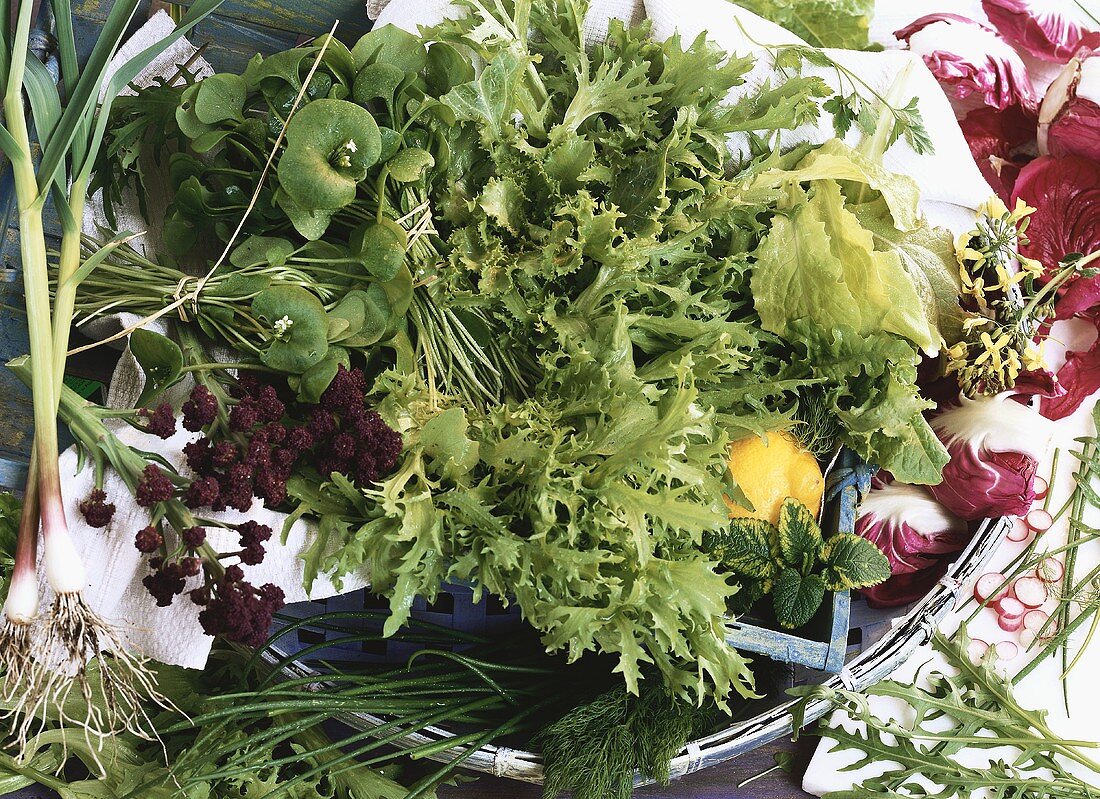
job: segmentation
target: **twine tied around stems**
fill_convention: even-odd
[[[256,205],[262,187],[284,138],[289,121],[297,111],[306,92],[307,87],[315,74],[340,22],[336,21],[325,38],[309,71],[298,92],[267,158],[250,201],[233,233],[227,242],[221,254],[207,273],[196,280],[196,286],[189,292],[183,293],[186,282],[194,278],[186,278],[180,281],[173,303],[106,338],[70,350],[67,355],[73,355],[129,336],[132,332],[173,311],[178,311],[182,320],[186,321],[184,306],[190,299],[193,311],[197,315],[199,297],[206,284],[226,259],[250,214]]]

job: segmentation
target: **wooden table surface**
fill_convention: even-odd
[[[195,44],[206,44],[205,56],[219,69],[241,69],[253,54],[273,52],[293,46],[304,37],[327,32],[336,18],[341,21],[336,35],[350,43],[369,28],[362,0],[312,0],[303,3],[274,0],[226,0],[219,13],[202,23],[190,37]],[[655,786],[637,790],[638,799],[800,799],[809,795],[800,790],[801,774],[813,751],[814,739],[803,739],[797,744],[781,740],[726,764],[690,775],[666,787]],[[19,475],[29,453],[31,424],[29,393],[13,378],[0,369],[0,487],[21,488]],[[24,321],[21,312],[17,241],[11,218],[4,220],[5,235],[0,243],[0,359],[5,360],[27,352]],[[440,799],[536,799],[542,795],[540,787],[507,780],[485,777],[461,787],[441,789]],[[86,53],[94,42],[97,30],[113,0],[73,0],[76,32],[80,48]],[[86,377],[102,377],[113,357],[93,354],[70,366],[70,371]],[[793,776],[778,770],[739,789],[740,782],[775,765],[773,755],[780,750],[796,754]],[[53,799],[54,793],[34,786],[12,794],[9,799]],[[163,4],[156,0],[138,13],[134,28]]]

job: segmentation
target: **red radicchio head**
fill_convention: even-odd
[[[1058,156],[1079,156],[1100,161],[1100,49],[1090,50],[1086,48],[1070,60],[1048,89],[1039,111],[1038,144],[1040,154]]]
[[[931,419],[930,424],[950,454],[950,461],[944,469],[942,483],[929,487],[934,497],[956,516],[968,521],[1010,515],[1025,515],[1035,499],[1034,478],[1039,458],[1045,453],[1051,434],[1051,423],[1036,411],[1003,396],[976,399],[962,398],[962,404],[944,411]]]
[[[900,40],[905,41],[913,52],[918,53],[949,94],[962,101],[974,95],[986,105],[1001,110],[1015,104],[1032,110],[1038,102],[1023,60],[996,32],[977,22],[955,14],[939,13],[925,16],[893,34]]]
[[[872,488],[861,506],[854,531],[875,544],[886,556],[890,563],[892,577],[881,584],[862,591],[872,607],[889,607],[908,603],[922,597],[942,574],[948,563],[942,556],[960,551],[971,537],[966,523],[952,514],[934,499],[926,488],[893,483]]]
[[[982,0],[982,7],[990,21],[1002,36],[1022,51],[1042,60],[1064,63],[1083,46],[1100,47],[1100,35],[1077,22],[1079,10],[1072,0]]]

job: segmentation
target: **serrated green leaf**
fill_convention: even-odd
[[[803,563],[812,563],[817,560],[823,544],[821,531],[811,511],[804,505],[794,498],[787,498],[780,509],[778,529],[778,547],[779,553],[785,563],[796,568],[802,568]]]
[[[866,539],[854,534],[840,533],[832,536],[826,541],[821,553],[821,559],[825,565],[822,576],[828,589],[834,591],[867,587],[881,583],[890,577],[891,573],[889,561],[877,547]]]
[[[773,525],[765,520],[745,518],[731,522],[727,530],[704,535],[703,549],[717,559],[722,566],[739,575],[758,579],[763,582],[765,592],[770,591],[771,583],[778,570],[775,552],[779,533]]]
[[[811,574],[804,576],[794,568],[785,568],[779,574],[772,589],[773,604],[777,620],[781,626],[787,629],[796,629],[805,625],[813,616],[821,605],[826,589],[824,581],[819,575]]]

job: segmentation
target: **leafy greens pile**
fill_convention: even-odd
[[[242,233],[287,241],[245,240],[263,260],[298,258],[304,292],[331,242],[341,251],[335,262],[371,273],[384,293],[388,276],[362,255],[361,231],[404,226],[412,278],[383,339],[339,349],[339,358],[366,357],[383,418],[404,436],[405,452],[395,473],[370,490],[304,475],[289,484],[296,515],[320,515],[322,535],[308,556],[307,573],[371,568],[373,588],[391,597],[390,632],[406,622],[414,596],[434,597],[445,580],[460,579],[518,604],[547,647],[576,658],[591,650],[614,654],[632,692],[649,663],[680,698],[753,694],[747,662],[725,643],[724,613],[737,590],[700,548],[703,536],[728,527],[722,493],[729,439],[817,419],[860,455],[912,483],[936,482],[947,455],[924,421],[915,379],[921,350],[933,352],[950,329],[947,308],[956,306],[950,237],[919,218],[915,183],[884,171],[874,154],[835,142],[780,152],[777,133],[817,119],[835,97],[823,80],[800,72],[801,49],[786,53],[783,81],[752,88],[742,85],[755,59],[726,55],[705,40],[654,42],[646,25],[630,30],[614,20],[603,44],[584,46],[585,0],[485,6],[460,1],[460,15],[417,38],[389,27],[372,31],[353,48],[335,48],[323,63],[342,79],[305,92],[275,169],[279,188],[237,186],[266,198]],[[175,214],[187,215],[188,195],[203,200],[184,221],[226,238],[210,183],[226,194],[225,170],[240,170],[240,151],[271,145],[289,89],[306,84],[305,61],[294,51],[253,63],[233,94],[233,114],[221,121],[191,120],[203,83],[178,93],[174,115],[184,148],[211,148],[207,160],[178,158]],[[376,121],[382,146],[365,168],[343,139],[364,108]],[[883,108],[881,141],[920,135],[919,117]],[[297,119],[322,128],[328,118],[344,132],[316,144],[289,136]],[[390,189],[395,160],[419,156],[396,195]],[[727,139],[747,135],[751,150],[731,156]],[[138,99],[126,112],[147,121],[156,115]],[[114,169],[136,145],[133,137],[118,142]],[[336,116],[312,113],[313,103],[342,103]],[[408,215],[429,202],[430,229]],[[274,349],[287,326],[264,333]],[[328,322],[321,342],[348,325]],[[243,125],[260,137],[242,145]],[[253,268],[257,262],[241,257],[230,265]]]

